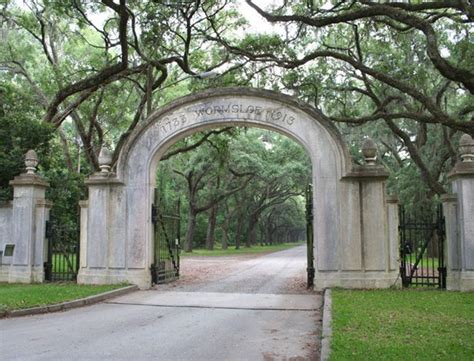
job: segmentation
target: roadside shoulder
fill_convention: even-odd
[[[138,288],[135,284],[117,289],[79,299],[73,300],[51,305],[48,305],[16,310],[0,312],[0,318],[11,317],[16,317],[34,315],[62,311],[94,304],[136,291]]]

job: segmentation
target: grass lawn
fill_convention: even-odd
[[[387,290],[365,291],[333,290],[333,334],[331,342],[331,360],[453,360],[457,361],[474,360],[474,293],[463,293],[434,290]]]
[[[434,268],[435,270],[438,268],[439,264],[438,258],[434,257],[433,258],[429,257],[423,256],[418,265],[418,268],[424,267],[429,269]],[[414,265],[416,261],[417,258],[415,254],[411,254],[407,256],[407,262],[410,263]]]
[[[90,285],[78,285],[75,283],[56,283],[34,284],[8,284],[0,283],[0,310],[11,310],[28,308],[38,306],[55,304],[85,297],[119,288],[124,286],[123,284],[115,285],[100,285],[96,286]]]
[[[54,254],[53,255],[52,264],[53,268],[52,271],[55,272],[61,273],[66,272],[72,272],[74,273],[77,266],[77,261],[76,263],[77,255],[75,254],[68,254],[66,257],[64,254],[60,253],[56,253]]]
[[[229,248],[225,250],[221,249],[219,244],[214,250],[200,249],[194,249],[192,253],[181,252],[180,255],[185,257],[188,256],[224,256],[243,255],[252,254],[267,253],[279,251],[295,247],[307,243],[303,241],[301,242],[287,243],[272,245],[265,246],[255,245],[249,248],[242,246],[237,251],[234,246],[229,246]]]

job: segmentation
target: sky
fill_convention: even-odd
[[[262,32],[269,33],[274,31],[274,26],[262,17],[252,8],[247,4],[245,0],[237,0],[236,3],[238,8],[241,13],[248,21],[250,25],[249,30],[253,32]],[[255,0],[254,3],[260,7],[266,9],[272,5],[278,4],[278,1],[274,0]]]

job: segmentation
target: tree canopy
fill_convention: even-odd
[[[360,159],[359,144],[366,135],[372,137],[379,146],[379,159],[390,169],[389,191],[398,193],[405,204],[430,203],[435,196],[447,192],[446,174],[455,162],[457,142],[462,132],[474,135],[474,55],[473,34],[474,6],[466,0],[424,1],[310,1],[282,0],[272,7],[262,6],[260,1],[244,0],[248,7],[273,27],[272,31],[258,32],[258,24],[250,24],[239,10],[244,4],[233,0],[165,0],[143,1],[115,0],[87,1],[6,0],[0,3],[0,96],[2,192],[8,194],[8,179],[21,172],[23,152],[30,147],[44,153],[43,172],[53,179],[67,178],[73,192],[70,199],[78,199],[83,193],[82,179],[98,168],[98,154],[103,146],[114,150],[114,163],[129,134],[156,108],[178,97],[203,88],[235,85],[268,88],[290,94],[315,106],[327,120],[335,123],[345,138],[356,162]],[[188,192],[187,211],[211,217],[221,218],[214,227],[223,227],[224,239],[231,219],[236,221],[235,229],[253,229],[250,223],[243,227],[242,213],[252,214],[269,224],[291,212],[291,201],[273,204],[269,193],[260,187],[257,193],[249,189],[271,182],[270,175],[280,182],[273,187],[284,192],[286,185],[295,200],[301,163],[277,158],[280,141],[273,137],[274,152],[268,152],[254,133],[233,129],[222,129],[206,134],[198,134],[176,145],[166,157],[177,165],[167,177],[196,188],[198,200],[192,201],[193,192]],[[261,164],[239,151],[238,144],[254,147]],[[286,171],[295,175],[295,184],[280,183]],[[245,199],[247,210],[238,209],[235,197],[237,192]]]

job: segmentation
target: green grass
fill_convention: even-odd
[[[439,265],[439,261],[437,257],[427,257],[425,254],[420,261],[418,265],[418,268],[424,267],[437,269]],[[413,253],[407,256],[407,262],[413,264],[415,264],[417,258],[415,254]]]
[[[225,250],[221,249],[219,245],[213,250],[201,249],[194,249],[192,253],[181,252],[181,256],[221,256],[247,255],[252,254],[257,254],[274,252],[284,250],[298,246],[307,243],[303,241],[302,242],[288,243],[264,246],[256,245],[249,248],[242,246],[237,251],[234,246],[230,246],[229,248]]]
[[[6,284],[0,283],[0,311],[7,310],[14,310],[60,303],[66,301],[70,301],[116,289],[124,286],[123,284],[119,285],[80,285],[69,283],[21,284]]]
[[[75,267],[77,267],[76,261],[77,255],[75,254],[70,254],[66,256],[62,254],[58,253],[53,255],[52,263],[53,267],[53,272],[61,273],[66,272],[73,272]],[[71,265],[74,269],[69,269]]]
[[[387,290],[365,291],[333,290],[333,334],[331,344],[331,360],[365,360],[447,360],[451,361],[474,360],[474,293],[463,293],[434,290]]]

